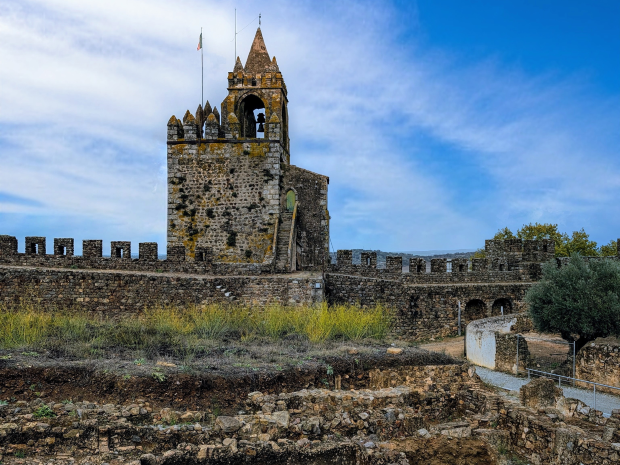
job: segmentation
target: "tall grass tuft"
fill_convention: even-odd
[[[0,306],[0,349],[57,347],[70,344],[91,346],[92,350],[114,348],[140,349],[151,352],[170,351],[187,354],[208,340],[219,340],[225,337],[239,337],[243,339],[266,338],[276,341],[290,335],[302,336],[314,344],[336,339],[353,341],[369,338],[382,340],[387,336],[391,323],[390,313],[386,308],[379,306],[367,309],[349,305],[339,305],[329,308],[326,303],[313,306],[293,307],[278,305],[262,307],[227,306],[215,304],[185,308],[171,306],[150,308],[134,318],[102,319],[85,311],[43,311],[32,305],[24,305],[18,308],[8,308]]]

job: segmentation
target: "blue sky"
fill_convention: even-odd
[[[226,75],[234,66],[234,7],[238,12],[239,35],[237,53],[244,63],[261,13],[263,33],[270,56],[276,56],[288,87],[292,163],[330,176],[331,237],[334,248],[367,248],[393,251],[478,248],[502,226],[517,229],[526,222],[551,222],[568,232],[584,227],[599,244],[620,237],[620,6],[618,1],[516,1],[320,2],[134,1],[4,0],[0,15],[0,234],[16,235],[23,251],[23,236],[75,237],[78,250],[82,239],[130,240],[134,243],[156,240],[165,251],[166,172],[165,134],[168,117],[194,111],[200,101],[200,55],[195,49],[201,25],[204,29],[205,99],[218,106],[226,94]]]

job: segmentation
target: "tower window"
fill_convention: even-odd
[[[251,83],[252,86],[256,86],[257,84],[257,82],[255,78],[252,78]]]
[[[292,212],[294,209],[296,198],[295,192],[293,190],[289,190],[287,193],[286,198],[286,207],[287,211]]]

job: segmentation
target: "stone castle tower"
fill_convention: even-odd
[[[180,259],[270,265],[274,271],[321,270],[329,263],[329,214],[327,208],[328,177],[290,165],[288,127],[287,90],[275,57],[270,59],[259,27],[244,67],[238,57],[233,72],[228,73],[228,95],[221,104],[220,112],[207,101],[204,106],[199,105],[195,117],[187,110],[181,122],[173,115],[168,122],[167,143],[168,181],[168,257],[184,254]]]

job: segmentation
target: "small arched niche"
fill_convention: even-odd
[[[290,212],[293,212],[296,200],[296,195],[295,193],[292,189],[287,192],[286,197],[286,210]]]
[[[510,314],[512,313],[512,304],[510,300],[506,298],[500,298],[495,300],[492,306],[492,310],[491,315],[494,316]]]
[[[486,317],[487,309],[485,302],[479,299],[474,299],[467,302],[464,311],[464,318],[467,323],[479,319]]]
[[[265,106],[262,100],[257,96],[253,94],[249,94],[240,101],[238,108],[238,116],[240,123],[240,127],[241,137],[248,138],[265,138],[265,132],[259,132],[259,130],[264,128],[265,115],[264,112]]]

